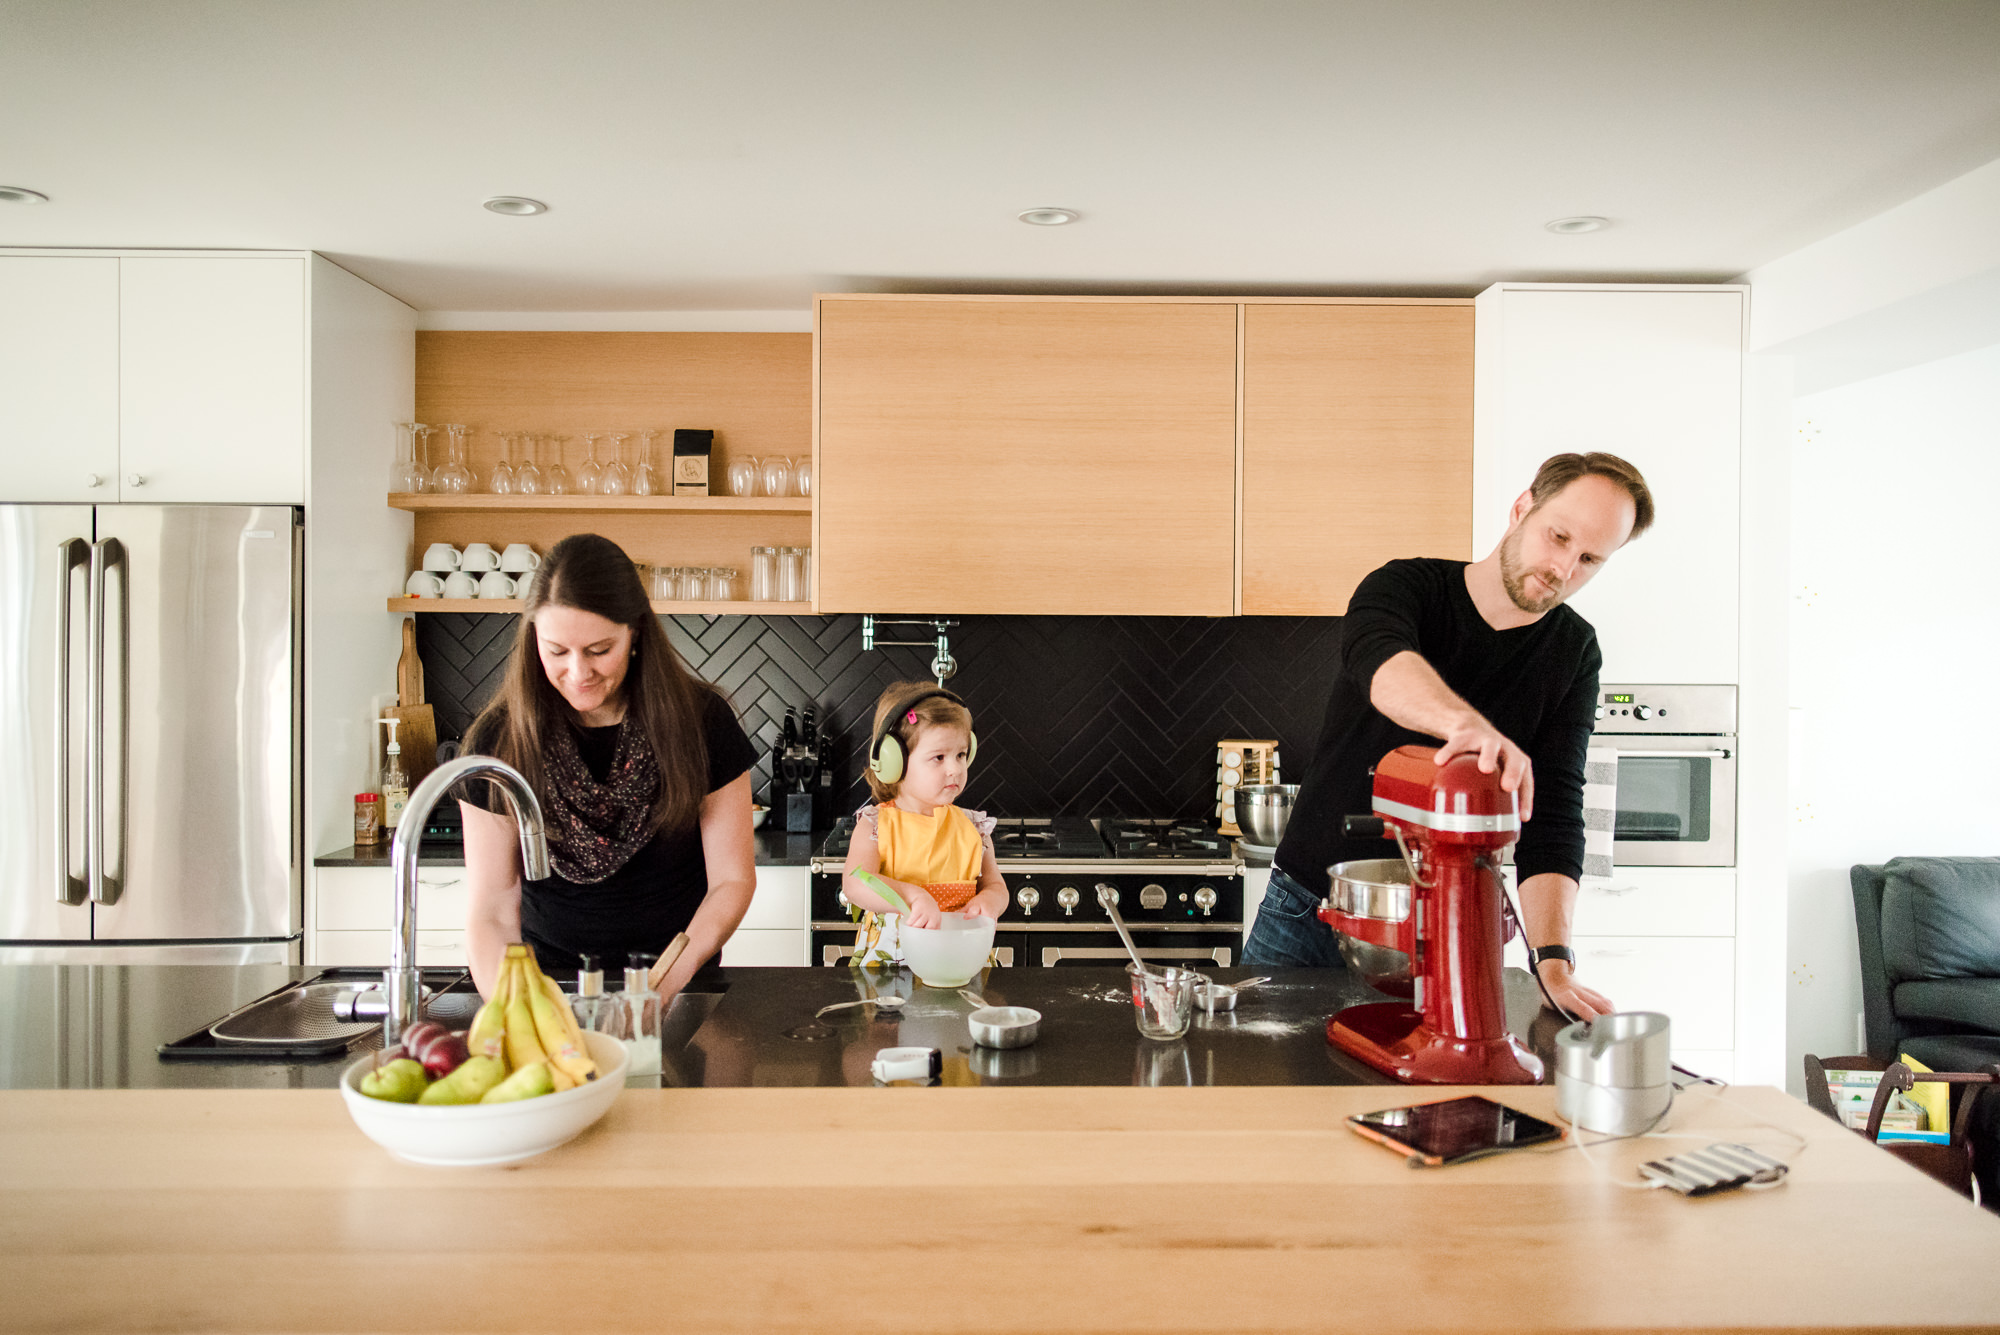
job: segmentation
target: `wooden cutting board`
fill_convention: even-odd
[[[383,711],[381,717],[400,720],[396,731],[406,772],[412,789],[436,767],[437,732],[433,708],[424,701],[423,668],[416,650],[414,617],[405,617],[402,628],[402,651],[397,664],[398,706]],[[389,730],[378,727],[378,762],[386,745]]]

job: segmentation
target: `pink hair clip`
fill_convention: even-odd
[[[918,714],[913,708],[907,712],[905,719],[905,724],[915,724],[918,720]]]

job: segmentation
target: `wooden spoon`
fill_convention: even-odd
[[[690,939],[687,933],[681,932],[673,938],[649,971],[649,984],[656,992],[666,975],[690,943]]]

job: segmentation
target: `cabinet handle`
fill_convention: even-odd
[[[93,472],[87,475],[87,487],[94,489],[103,485],[104,479],[100,474]]]
[[[1622,949],[1598,948],[1586,952],[1591,958],[1622,958],[1634,955],[1636,951],[1630,948]]]
[[[1641,888],[1636,884],[1606,884],[1601,887],[1602,893],[1616,897],[1622,896],[1636,891]]]
[[[136,472],[128,474],[126,481],[128,485],[135,487],[141,487],[147,484],[147,478],[143,475]]]

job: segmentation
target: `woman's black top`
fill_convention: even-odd
[[[615,978],[632,951],[656,958],[676,934],[687,928],[706,893],[709,881],[698,822],[678,831],[663,828],[606,878],[590,884],[576,884],[555,873],[542,880],[523,880],[521,912],[522,931],[543,970],[574,970],[582,953],[598,955]],[[709,688],[703,715],[710,793],[723,788],[749,770],[756,754],[725,698]],[[581,757],[594,778],[603,783],[608,776],[622,723],[599,728],[571,724]],[[509,810],[499,795],[480,783],[487,792],[482,807],[502,814]],[[477,728],[467,740],[467,753],[490,754]]]

